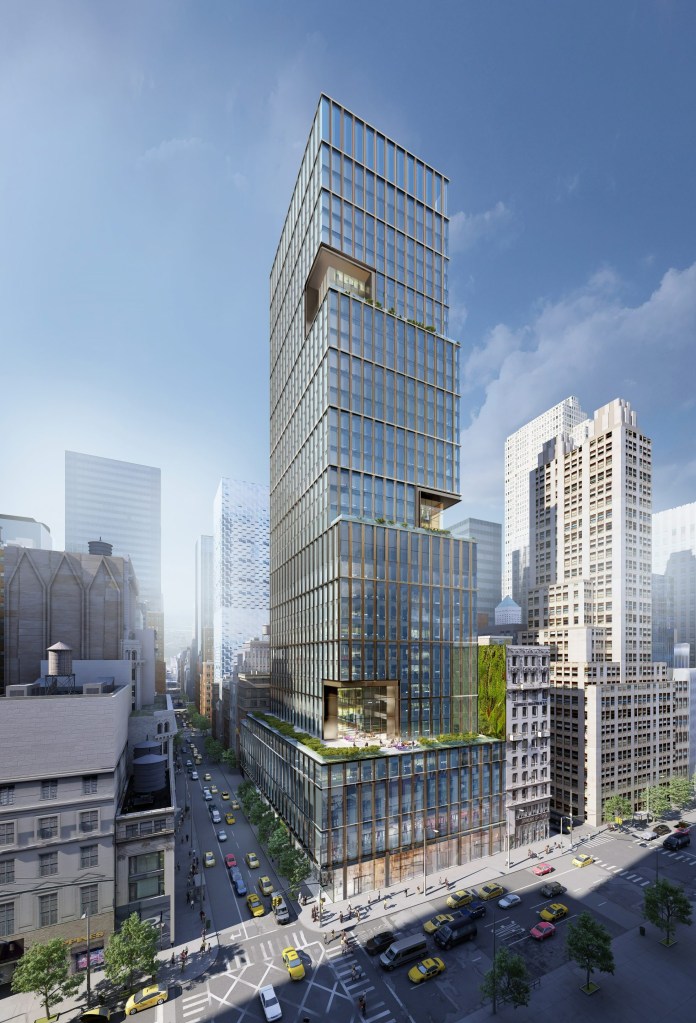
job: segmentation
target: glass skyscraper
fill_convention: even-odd
[[[139,598],[151,613],[162,612],[161,559],[161,469],[154,467],[70,451],[65,451],[65,551],[87,553],[89,541],[101,539],[113,545],[113,555],[130,558],[138,581]]]
[[[248,640],[261,635],[263,627],[268,623],[269,605],[269,494],[267,485],[222,478],[214,499],[213,574],[213,617],[215,698],[219,697],[222,679],[232,673],[237,655]]]
[[[334,746],[329,769],[322,756],[273,732],[269,724],[247,718],[242,744],[245,769],[268,794],[335,892],[347,894],[420,871],[427,838],[439,846],[440,865],[469,858],[473,848],[494,845],[502,816],[502,753],[496,744],[451,740],[446,747],[435,737],[477,732],[473,546],[442,528],[442,512],[459,500],[459,344],[447,337],[447,178],[323,95],[310,134],[271,273],[271,707],[275,717]],[[373,762],[351,760],[350,743],[359,735],[383,747]]]

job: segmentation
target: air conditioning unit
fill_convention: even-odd
[[[93,682],[91,683],[85,683],[83,687],[83,695],[101,695],[104,691],[104,682]]]
[[[15,684],[11,685],[6,688],[6,696],[11,697],[27,697],[31,696],[34,688],[34,683],[28,684]]]

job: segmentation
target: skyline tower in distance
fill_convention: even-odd
[[[140,602],[146,604],[150,613],[159,614],[163,611],[161,575],[161,470],[155,467],[71,451],[65,452],[65,551],[88,553],[88,542],[100,539],[112,545],[114,556],[130,557],[138,582]]]

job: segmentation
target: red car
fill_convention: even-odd
[[[530,936],[539,941],[544,940],[551,937],[555,934],[556,928],[554,924],[549,922],[539,921],[530,931]]]
[[[536,875],[541,876],[545,875],[554,871],[554,867],[548,863],[544,862],[532,868],[532,872]]]
[[[227,868],[237,867],[237,863],[235,855],[231,853],[225,854],[225,864]]]

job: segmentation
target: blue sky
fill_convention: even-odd
[[[172,623],[191,621],[194,538],[211,529],[212,500],[221,475],[265,481],[268,470],[268,274],[318,95],[325,91],[451,177],[450,333],[462,341],[462,515],[502,518],[504,439],[511,431],[571,393],[590,411],[619,395],[631,401],[654,446],[656,510],[696,500],[696,227],[695,6],[688,0],[587,0],[579,5],[561,0],[355,3],[114,0],[4,0],[0,11],[0,510],[44,520],[62,546],[64,450],[73,449],[163,468],[163,569],[166,607]]]

